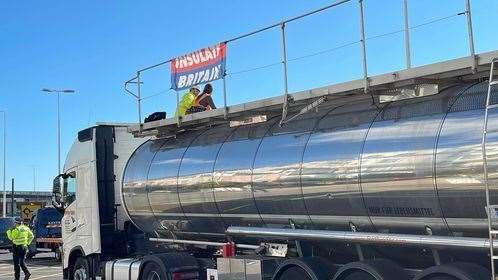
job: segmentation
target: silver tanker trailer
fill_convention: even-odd
[[[483,279],[489,278],[488,233],[481,147],[485,100],[488,81],[458,82],[440,89],[438,94],[383,103],[375,102],[368,96],[341,103],[328,101],[280,126],[278,115],[270,116],[264,121],[232,127],[225,123],[186,129],[171,137],[147,139],[133,137],[126,125],[101,124],[81,131],[66,160],[64,171],[54,182],[56,201],[63,210],[64,266],[65,277],[72,279],[217,279]],[[487,138],[487,153],[491,203],[498,202],[496,187],[498,171],[498,134]],[[498,130],[498,112],[490,110],[488,130]],[[490,102],[498,102],[495,89]]]

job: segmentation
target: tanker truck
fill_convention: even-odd
[[[265,116],[237,122],[200,116],[206,123],[192,122],[197,116],[187,116],[181,125],[172,119],[137,125],[103,123],[80,131],[67,156],[63,172],[54,179],[54,205],[64,213],[62,221],[64,279],[147,280],[230,279],[319,280],[473,280],[490,279],[490,245],[482,151],[483,123],[487,119],[486,167],[490,204],[498,204],[498,132],[498,111],[485,107],[489,83],[482,77],[471,79],[451,79],[439,84],[437,93],[381,102],[378,95],[360,94],[318,99],[316,92],[308,92],[311,96],[306,111],[298,106],[299,94],[293,95],[294,101],[288,112],[290,118],[284,122],[274,104],[265,100]],[[498,103],[498,87],[490,88],[490,104]],[[489,63],[489,54],[481,56],[481,63]],[[224,113],[222,108],[205,114]],[[392,94],[392,88],[378,91]]]

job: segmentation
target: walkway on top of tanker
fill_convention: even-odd
[[[400,89],[412,88],[422,84],[433,84],[442,85],[462,81],[474,81],[480,79],[486,79],[489,74],[489,66],[493,58],[498,57],[498,50],[475,55],[477,66],[474,70],[473,58],[465,57],[437,63],[384,74],[368,78],[368,93],[365,92],[365,81],[361,79],[351,81],[294,93],[290,94],[289,111],[299,110],[309,105],[315,101],[321,102],[320,98],[326,97],[328,101],[333,101],[337,103],[349,103],[359,99],[377,97],[387,93],[391,95],[401,94]],[[161,137],[172,135],[181,130],[188,130],[189,128],[207,126],[234,121],[244,121],[251,117],[263,115],[268,116],[281,115],[285,96],[279,96],[226,107],[226,113],[225,108],[221,108],[187,115],[181,119],[181,123],[174,117],[142,124],[130,126],[128,130],[138,137],[152,136]]]
[[[224,104],[217,109],[190,114],[183,117],[175,117],[150,122],[142,123],[141,101],[146,98],[141,95],[142,73],[165,65],[171,65],[172,59],[138,70],[135,77],[125,82],[125,91],[135,97],[137,102],[139,120],[138,124],[129,127],[129,131],[133,133],[135,137],[162,137],[173,136],[182,131],[201,128],[221,124],[236,126],[248,123],[261,122],[275,116],[280,116],[282,124],[290,121],[295,117],[319,106],[325,102],[333,102],[337,104],[352,103],[356,101],[368,98],[378,102],[387,96],[393,100],[437,93],[439,88],[457,82],[485,79],[489,76],[490,62],[498,56],[498,50],[479,54],[475,54],[470,0],[465,0],[464,11],[414,26],[409,26],[408,15],[408,0],[403,0],[404,5],[403,9],[404,29],[375,36],[373,38],[404,32],[404,40],[406,69],[374,76],[370,76],[368,72],[366,52],[367,47],[366,42],[370,37],[365,37],[363,0],[356,0],[358,4],[360,37],[355,43],[359,43],[363,73],[362,78],[345,82],[293,93],[288,93],[286,38],[286,26],[290,23],[295,21],[353,1],[354,0],[340,0],[329,5],[222,42],[226,44],[275,28],[280,28],[282,77],[283,83],[283,95],[235,105],[227,105],[227,94],[225,82],[226,73],[222,74]],[[466,22],[468,49],[468,56],[422,66],[412,67],[411,63],[410,30],[442,20],[462,15],[466,17]],[[137,88],[137,93],[132,92],[127,87],[133,83]],[[177,98],[177,108],[179,103],[179,92],[176,90]]]

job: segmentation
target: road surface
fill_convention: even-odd
[[[31,260],[27,260],[27,265],[32,275],[29,280],[62,280],[62,270],[61,263],[54,260],[54,253],[43,253],[38,255]],[[14,279],[14,273],[12,261],[12,255],[8,251],[0,250],[0,279]],[[21,271],[21,279],[25,278]]]

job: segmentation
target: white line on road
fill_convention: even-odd
[[[37,271],[43,269],[60,269],[57,267],[43,267],[31,269],[29,269],[29,266],[28,268],[30,272],[35,271]],[[5,276],[13,275],[15,273],[13,272],[5,274],[0,274],[0,277]]]
[[[32,280],[42,279],[44,278],[56,276],[62,275],[62,273],[56,273],[58,274],[47,275],[34,278],[29,278]]]

